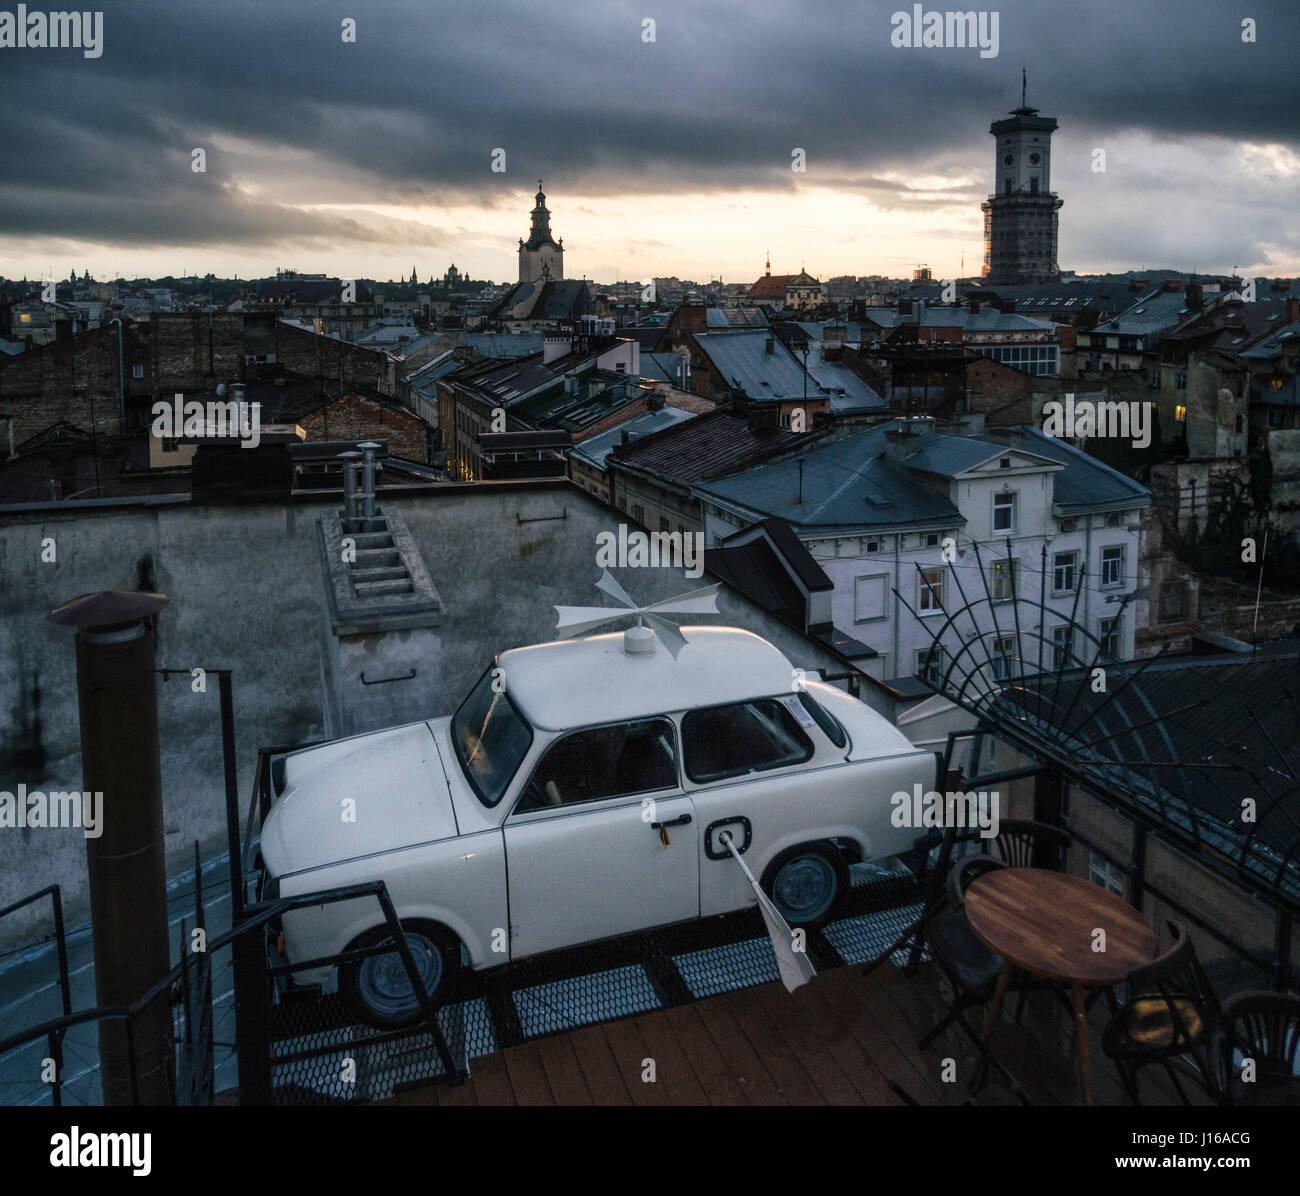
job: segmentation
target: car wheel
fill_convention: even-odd
[[[791,927],[818,928],[830,919],[840,899],[849,887],[848,868],[839,852],[829,843],[808,843],[781,851],[769,864],[762,877],[761,886]]]
[[[413,989],[399,951],[395,948],[390,952],[374,955],[341,967],[339,978],[339,993],[359,1020],[372,1027],[382,1029],[400,1028],[419,1022],[423,1016],[419,1000]],[[411,920],[402,924],[418,972],[435,1007],[440,1006],[455,989],[461,966],[461,946],[455,935],[445,927],[432,922]],[[392,940],[387,926],[380,926],[366,932],[349,944],[349,951]]]

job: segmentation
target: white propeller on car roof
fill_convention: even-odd
[[[717,583],[652,603],[639,605],[605,569],[596,585],[598,589],[621,604],[625,608],[557,606],[557,631],[563,636],[574,636],[622,618],[635,615],[638,621],[636,626],[648,626],[676,659],[687,642],[676,625],[663,616],[710,613],[719,614],[715,596],[721,585]]]

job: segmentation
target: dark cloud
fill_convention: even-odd
[[[1300,41],[1300,6],[1293,0],[1251,2],[1259,40],[1242,44],[1239,15],[1216,0],[1170,0],[1126,6],[1027,0],[999,3],[999,57],[983,60],[975,50],[896,49],[889,44],[891,12],[912,5],[858,0],[576,5],[390,0],[357,5],[257,2],[169,4],[125,0],[104,4],[104,55],[88,61],[77,51],[0,49],[7,84],[0,181],[0,234],[142,245],[443,244],[446,233],[373,213],[327,214],[312,205],[511,204],[541,174],[568,192],[596,196],[691,190],[792,189],[802,181],[856,191],[878,208],[967,213],[985,191],[989,120],[1018,102],[1021,64],[1029,69],[1031,102],[1060,117],[1058,145],[1077,154],[1136,131],[1173,141],[1206,135],[1300,146],[1300,89],[1291,60]],[[1216,238],[1223,245],[1282,239],[1262,227]],[[1162,198],[1152,195],[1137,232],[1157,237]],[[807,150],[808,174],[789,170],[794,146]],[[190,150],[207,149],[207,174],[190,171]],[[342,43],[340,21],[357,18],[357,44]],[[489,169],[497,146],[508,153],[505,175]],[[1192,182],[1209,194],[1226,182],[1209,176]],[[646,16],[657,21],[653,44],[641,38]],[[949,179],[926,187],[908,179]]]

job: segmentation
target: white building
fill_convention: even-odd
[[[933,678],[955,659],[959,676],[976,669],[993,681],[1045,668],[1133,657],[1135,631],[1146,619],[1146,600],[1138,600],[1142,511],[1150,504],[1147,489],[1061,440],[1048,438],[1036,429],[996,429],[971,438],[936,434],[930,418],[896,420],[784,460],[697,486],[707,546],[716,546],[764,519],[784,519],[832,584],[830,627],[860,669],[878,680],[912,677],[924,671],[936,634],[943,648],[928,663]],[[1071,621],[1084,632],[1069,643]]]

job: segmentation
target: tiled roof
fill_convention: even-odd
[[[753,299],[777,299],[784,300],[786,292],[786,286],[798,276],[794,275],[772,275],[768,274],[757,280],[749,289],[747,297]]]
[[[573,449],[571,456],[582,458],[589,464],[598,468],[604,468],[608,457],[615,447],[622,443],[625,433],[631,442],[695,417],[692,413],[667,406],[659,411],[646,412],[631,418],[609,430],[587,439]]]
[[[689,485],[703,479],[721,476],[797,444],[802,438],[802,434],[768,428],[752,429],[747,419],[719,410],[688,422],[680,423],[623,449],[616,449],[608,462],[611,467],[622,465],[680,485]]]

